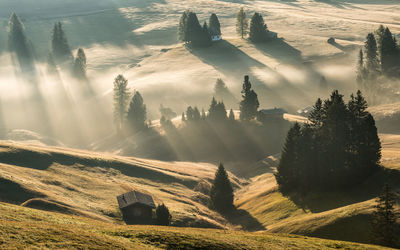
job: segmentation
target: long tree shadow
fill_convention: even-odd
[[[286,89],[284,88],[292,89],[296,96],[301,95],[302,91],[301,91],[290,84],[285,77],[259,61],[251,57],[235,46],[228,41],[222,40],[222,41],[215,43],[210,47],[204,48],[198,48],[186,47],[189,51],[203,62],[213,67],[227,77],[237,79],[237,83],[241,83],[244,75],[250,75],[251,81],[256,90],[261,97],[260,100],[267,100],[268,105],[281,105],[285,107],[291,106],[289,105],[291,104],[284,100],[281,90]],[[254,70],[262,72],[271,75],[274,79],[278,79],[279,83],[276,87],[276,89],[269,86],[256,75],[252,74]]]
[[[305,210],[307,209],[314,213],[322,212],[365,201],[376,198],[381,194],[384,184],[387,183],[395,190],[400,188],[400,171],[389,169],[381,169],[361,183],[356,183],[351,187],[344,188],[333,191],[328,190],[322,191],[311,191],[305,195],[299,195],[298,193],[294,192],[287,195],[294,203]]]
[[[6,146],[0,146],[0,163],[2,163],[40,170],[45,170],[56,163],[67,166],[81,165],[83,169],[94,167],[100,167],[108,169],[115,169],[127,176],[139,178],[143,178],[163,183],[179,183],[190,188],[194,188],[197,183],[195,180],[189,179],[184,179],[163,173],[163,172],[147,167],[115,160],[105,160],[93,157],[83,157],[67,154],[55,152],[42,152],[33,150],[12,148],[14,147],[5,145]]]
[[[255,218],[249,213],[246,210],[234,208],[234,210],[230,212],[223,215],[225,219],[226,219],[231,223],[235,225],[240,225],[244,230],[249,231],[256,231],[265,230],[266,228]]]

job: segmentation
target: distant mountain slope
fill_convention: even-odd
[[[101,222],[77,216],[62,215],[57,213],[45,212],[4,203],[0,203],[0,230],[1,240],[0,245],[9,248],[69,249],[73,248],[80,249],[170,249],[297,249],[382,249],[381,247],[354,243],[319,239],[300,236],[263,233],[248,233],[240,231],[233,231],[209,229],[198,229],[149,226],[124,226]]]

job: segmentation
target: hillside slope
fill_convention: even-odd
[[[194,190],[199,182],[210,183],[214,176],[216,166],[209,164],[182,162],[164,162],[96,153],[65,148],[31,145],[27,146],[13,142],[2,141],[0,145],[0,201],[4,201],[47,210],[59,211],[70,214],[76,214],[94,218],[105,221],[119,222],[121,218],[117,203],[116,196],[128,191],[135,189],[151,194],[157,204],[164,203],[169,207],[172,212],[174,225],[226,228],[231,226],[229,222],[218,214],[208,209],[207,204],[207,196]],[[236,189],[245,182],[231,174],[231,179]]]
[[[352,188],[348,188],[340,191],[319,193],[311,192],[303,197],[296,196],[284,197],[279,191],[273,173],[266,173],[251,179],[251,183],[237,192],[235,204],[239,208],[247,211],[265,227],[268,232],[283,233],[291,233],[331,239],[336,239],[367,243],[371,242],[371,217],[376,205],[375,199],[380,193],[384,183],[389,183],[396,193],[400,193],[400,160],[399,156],[400,148],[400,139],[399,135],[379,134],[382,144],[382,164],[384,168],[363,182]],[[396,210],[400,212],[400,208],[397,204]]]
[[[101,222],[77,216],[71,216],[21,207],[0,202],[0,247],[15,248],[30,248],[53,249],[65,248],[106,249],[210,249],[329,249],[383,249],[376,246],[337,241],[325,240],[300,236],[263,233],[247,233],[239,231],[232,231],[209,229],[195,229],[168,227],[144,226],[124,226]]]

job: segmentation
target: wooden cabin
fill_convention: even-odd
[[[135,190],[129,192],[116,197],[121,211],[122,212],[124,221],[128,224],[152,224],[152,220],[153,210],[155,208],[155,204],[153,199],[151,195],[148,195]]]

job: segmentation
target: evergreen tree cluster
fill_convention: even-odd
[[[212,36],[221,36],[220,24],[217,15],[213,13],[209,19],[209,26],[206,21],[202,26],[197,17],[196,13],[192,12],[193,11],[186,10],[182,15],[179,22],[178,31],[178,39],[183,42],[198,47],[202,47],[211,46]]]
[[[51,35],[51,47],[50,52],[47,58],[47,64],[48,73],[55,74],[58,72],[57,65],[68,66],[68,70],[72,70],[72,75],[79,79],[86,79],[86,75],[87,61],[85,53],[83,49],[79,48],[75,59],[73,56],[66,35],[61,22],[54,23],[54,26]],[[15,53],[17,59],[23,72],[28,73],[34,72],[34,61],[35,59],[33,51],[34,51],[32,43],[26,37],[23,24],[19,17],[13,12],[9,21],[9,34],[8,47],[11,52]],[[72,65],[72,68],[69,66]]]
[[[360,87],[367,91],[373,91],[378,88],[377,83],[377,78],[381,76],[394,77],[400,76],[400,47],[396,40],[395,36],[391,32],[389,28],[381,25],[374,33],[369,33],[366,38],[364,48],[360,50],[357,67],[357,82],[359,83]]]
[[[356,96],[352,95],[350,101],[346,104],[338,91],[333,91],[329,99],[323,102],[318,99],[309,117],[310,123],[302,126],[296,123],[289,131],[281,155],[281,159],[275,175],[281,191],[285,193],[293,191],[304,194],[311,189],[334,189],[338,187],[344,187],[359,183],[378,169],[381,155],[381,147],[374,119],[367,110],[367,104],[359,90]]]
[[[116,128],[118,133],[121,133],[124,129],[130,132],[136,132],[141,131],[149,127],[146,125],[147,113],[146,106],[144,102],[143,98],[139,91],[134,91],[132,98],[128,86],[128,80],[122,75],[118,75],[114,81],[114,87],[113,91],[114,95],[114,120]],[[123,127],[126,123],[127,127]]]
[[[269,32],[269,31],[265,22],[261,14],[256,12],[253,14],[250,20],[250,26],[248,22],[246,13],[243,8],[240,8],[239,12],[237,13],[236,20],[236,33],[242,38],[244,38],[248,33],[249,37],[249,40],[255,43],[265,42],[266,41],[270,39]]]

